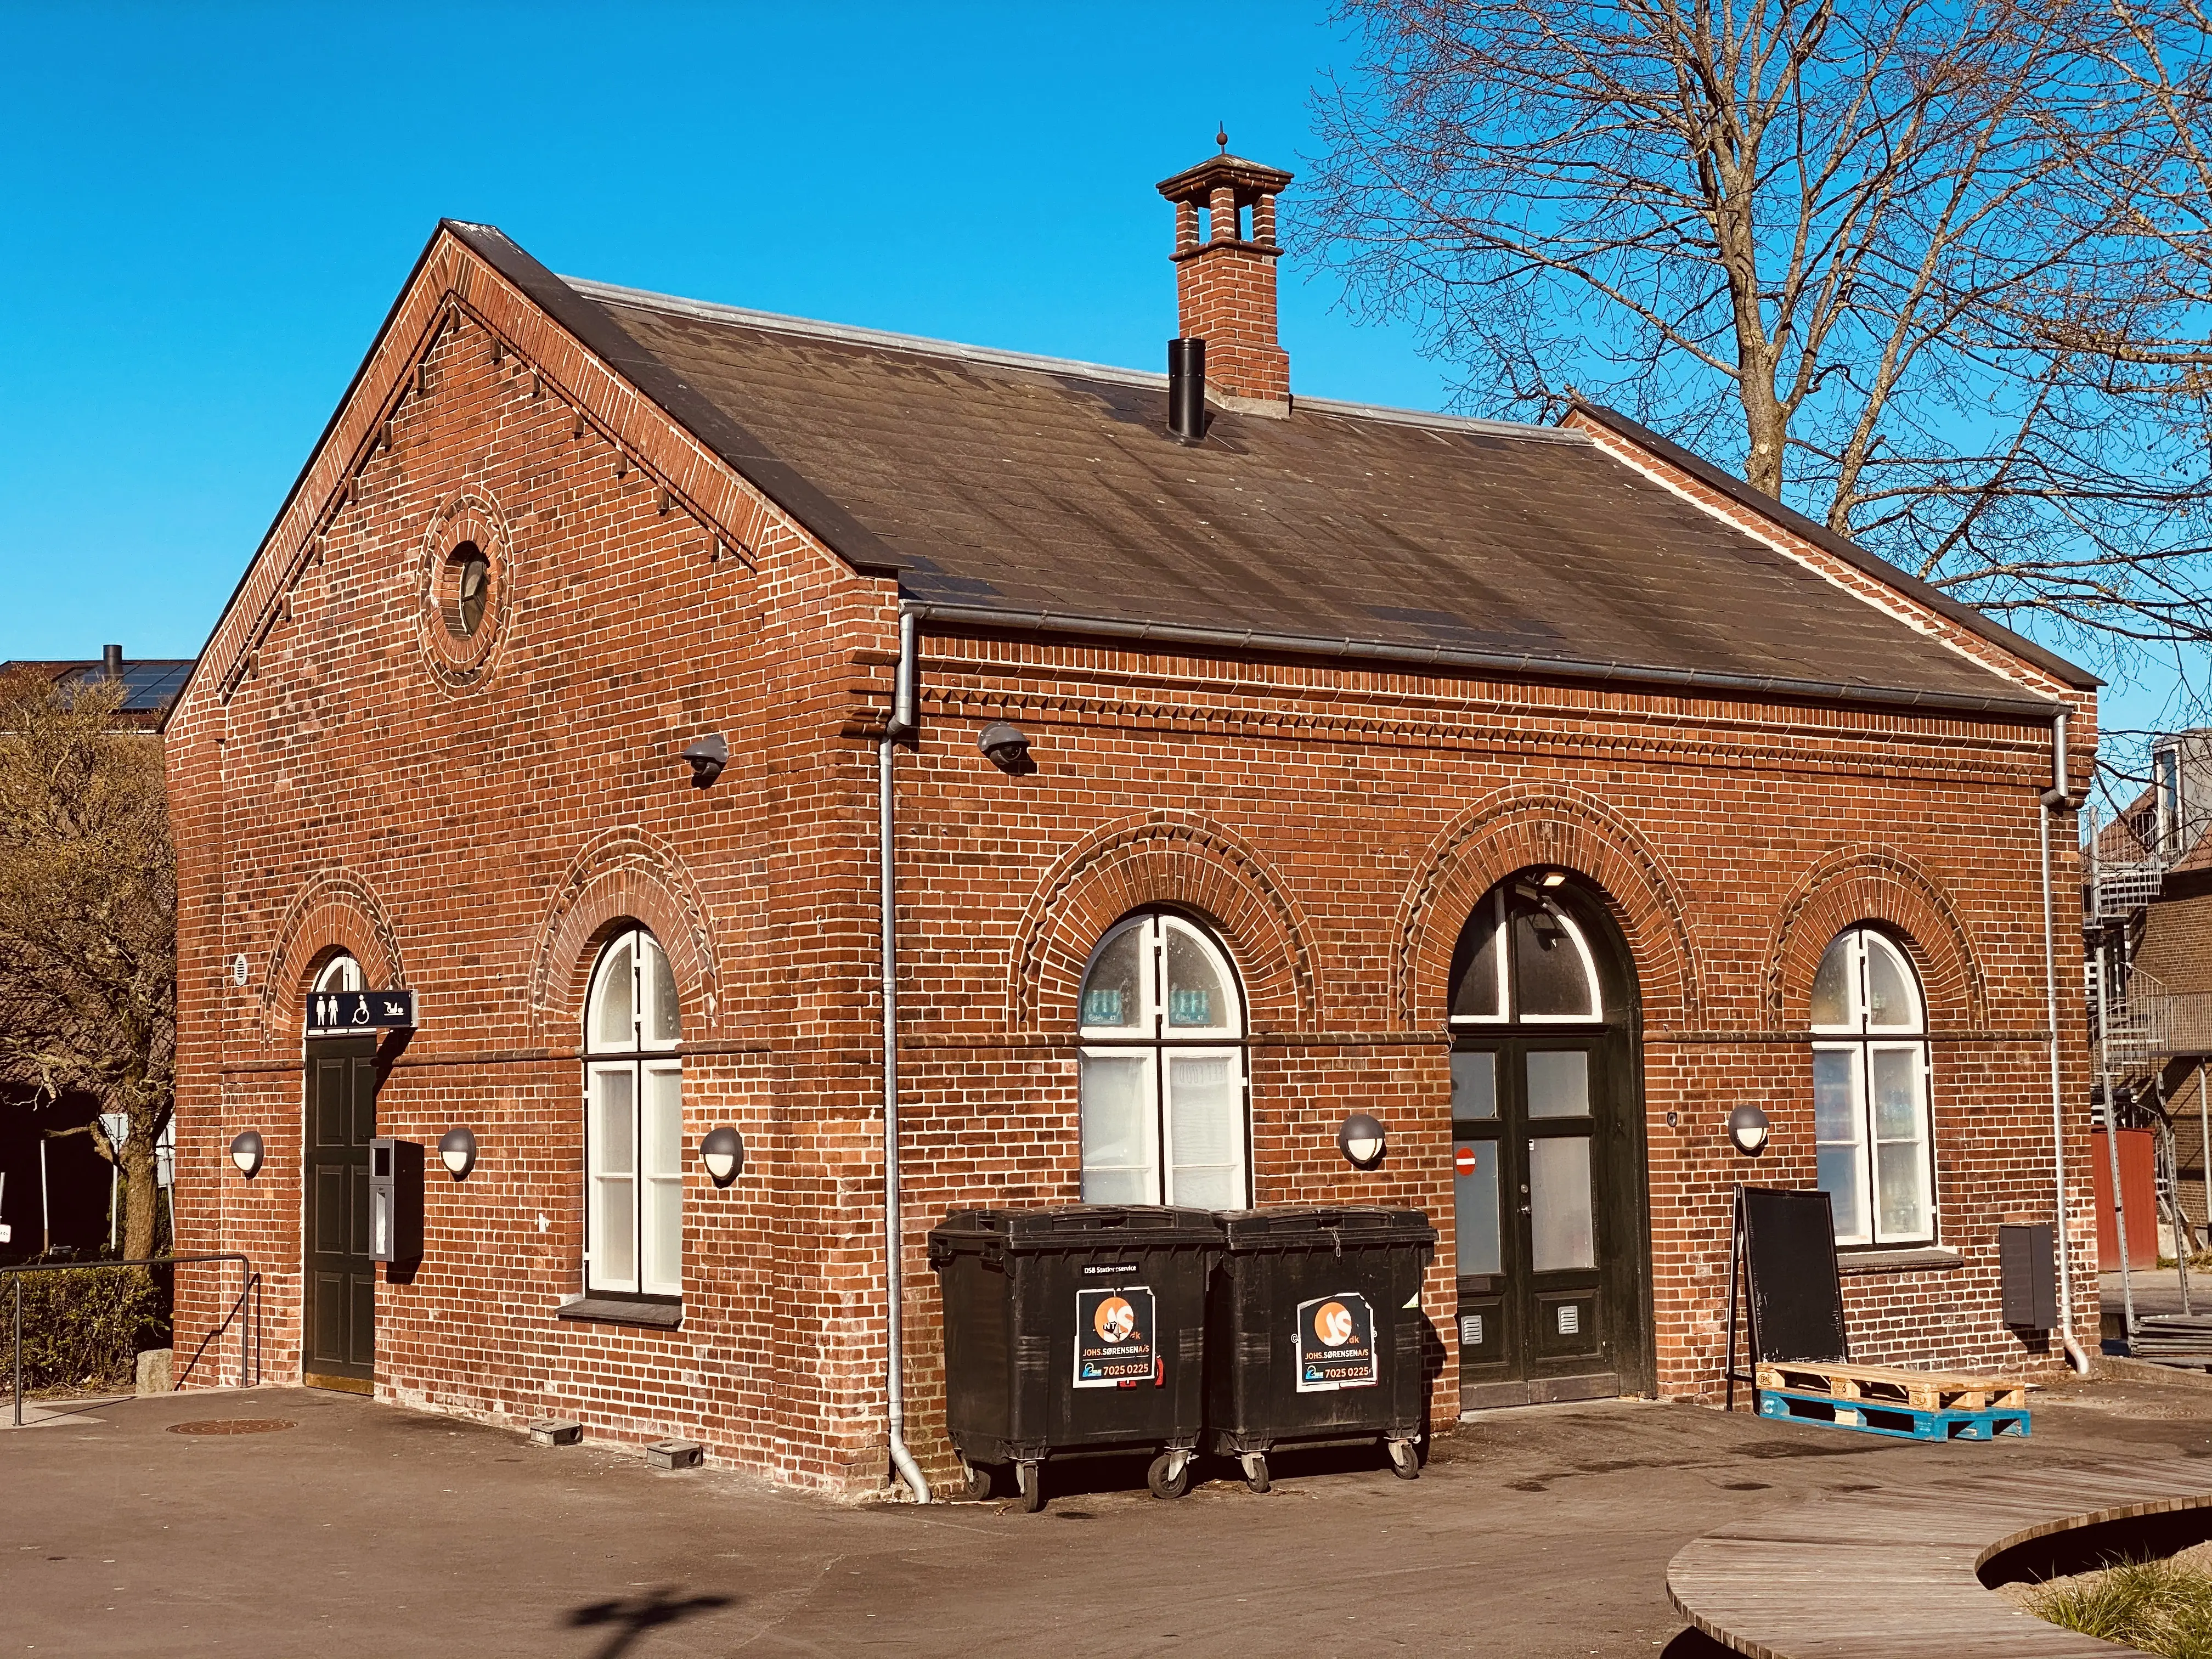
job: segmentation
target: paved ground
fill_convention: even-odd
[[[1053,1656],[1468,1653],[1525,1656],[1711,1655],[1669,1613],[1662,1571],[1676,1548],[1719,1522],[1824,1492],[1907,1484],[1933,1471],[2147,1450],[2212,1459],[2212,1390],[2097,1382],[2039,1395],[2031,1442],[1923,1447],[1680,1406],[1620,1402],[1502,1413],[1461,1429],[1417,1484],[1401,1482],[1366,1454],[1278,1458],[1270,1497],[1218,1480],[1171,1504],[1144,1493],[1140,1470],[1091,1465],[1091,1490],[1059,1480],[1042,1516],[990,1505],[846,1506],[785,1494],[724,1472],[654,1473],[628,1452],[533,1447],[517,1435],[334,1395],[280,1389],[124,1401],[0,1435],[0,1655],[520,1656],[534,1659],[669,1659],[694,1655],[975,1654],[1028,1648]],[[295,1426],[256,1436],[167,1433],[194,1419],[278,1418]]]

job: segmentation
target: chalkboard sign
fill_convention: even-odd
[[[1739,1194],[1752,1351],[1754,1360],[1849,1360],[1849,1354],[1829,1194],[1820,1190],[1788,1190],[1742,1187]]]

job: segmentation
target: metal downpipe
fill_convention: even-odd
[[[893,1466],[918,1504],[931,1502],[930,1486],[903,1439],[902,1231],[901,1214],[896,947],[894,769],[896,744],[913,731],[913,686],[916,618],[902,615],[893,715],[878,750],[879,936],[883,1054],[884,1212],[886,1299],[886,1389],[889,1449]]]
[[[2057,1251],[2062,1346],[2069,1363],[2079,1374],[2087,1375],[2090,1369],[2089,1359],[2075,1337],[2069,1241],[2069,1200],[2063,1134],[2063,1097],[2058,1042],[2058,1009],[2056,972],[2050,834],[2050,821],[2055,805],[2046,795],[2039,816],[2051,1103],[2054,1164],[2056,1218],[2054,1235]],[[2063,766],[2063,724],[2054,729],[2054,742]]]

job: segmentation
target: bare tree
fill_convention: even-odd
[[[1486,411],[1557,414],[1577,386],[1739,467],[1750,483],[1958,596],[2128,677],[2150,647],[2173,654],[2212,638],[2208,239],[2208,39],[2196,0],[1357,0],[1343,8],[1358,61],[1316,94],[1316,130],[1327,147],[1304,207],[1358,307],[1417,319],[1435,350],[1462,368],[1462,401]]]
[[[98,1098],[102,1112],[129,1114],[128,1134],[118,1144],[97,1121],[88,1129],[101,1155],[122,1171],[125,1255],[149,1255],[156,1234],[156,1144],[172,1113],[175,1023],[176,871],[168,834],[161,742],[153,734],[115,726],[122,688],[100,683],[58,686],[44,674],[21,672],[0,679],[0,1079],[28,1085],[40,1097],[78,1091]]]

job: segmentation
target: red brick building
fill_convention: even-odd
[[[183,888],[182,1243],[246,1250],[266,1279],[265,1370],[506,1421],[562,1415],[617,1438],[681,1434],[786,1481],[854,1492],[888,1476],[881,781],[891,786],[906,1438],[933,1479],[951,1472],[926,1229],[958,1206],[1166,1199],[1215,1206],[1316,1198],[1421,1206],[1444,1237],[1427,1289],[1437,1425],[1470,1407],[1614,1392],[1707,1397],[1720,1385],[1731,1183],[1830,1188],[1861,1358],[2049,1366],[2056,1349],[2000,1322],[1996,1227],[2054,1212],[2053,1091],[2086,1097],[2079,970],[2063,962],[2050,992],[2038,848],[2057,752],[2082,777],[2094,744],[2094,679],[1606,410],[1529,428],[1294,398],[1273,316],[1275,172],[1223,155],[1170,181],[1182,336],[1207,341],[1203,429],[1173,434],[1164,377],[807,323],[556,277],[488,226],[441,225],[226,611],[168,726]],[[419,1266],[368,1271],[349,1209],[369,1126],[428,1146],[465,1126],[478,1155],[465,1182],[432,1171]],[[412,1033],[306,1041],[313,989],[411,988]],[[2067,1119],[2069,1234],[2089,1226],[2086,1122]],[[1363,1170],[1336,1144],[1350,1112],[1381,1119],[1389,1150]],[[696,1151],[717,1126],[742,1133],[743,1171],[717,1187]],[[1772,1141],[1755,1163],[1729,1143],[1732,1108],[1768,1112]],[[212,1279],[179,1311],[180,1356],[222,1312]],[[2075,1266],[2075,1328],[2096,1330],[2094,1282]],[[247,1180],[226,1152],[249,1128],[265,1161]],[[2055,879],[2080,878],[2062,810]]]

